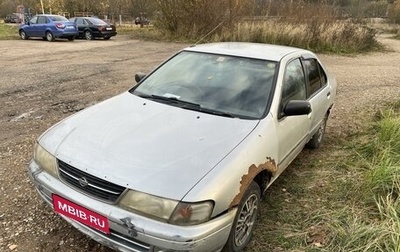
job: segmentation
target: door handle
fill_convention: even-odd
[[[327,98],[329,99],[331,95],[331,94],[330,90],[327,94]]]

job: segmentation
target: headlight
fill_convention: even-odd
[[[196,203],[189,203],[181,202],[179,203],[170,219],[170,223],[173,224],[185,226],[190,225],[194,225],[198,224],[203,223],[209,220],[213,209],[213,202],[209,201],[204,202]]]
[[[213,203],[210,201],[198,203],[187,203],[163,198],[131,190],[123,197],[119,204],[122,208],[145,215],[152,217],[155,217],[169,223],[177,225],[194,225],[209,221],[213,207]]]
[[[56,177],[58,176],[56,166],[56,161],[55,157],[48,152],[42,147],[37,143],[36,142],[34,149],[34,159],[37,164],[44,170],[51,174],[52,176]]]
[[[141,213],[147,215],[153,216],[167,221],[171,215],[179,201],[175,201],[154,196],[140,192],[136,191],[130,190],[124,196],[120,202],[120,206],[128,210]]]

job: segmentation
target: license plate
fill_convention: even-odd
[[[67,29],[74,29],[74,26],[66,26]]]
[[[112,28],[111,27],[107,27],[106,30],[112,30]]]
[[[53,200],[53,204],[54,210],[58,213],[77,221],[88,226],[96,229],[104,233],[108,234],[110,233],[108,219],[105,217],[99,214],[87,209],[72,202],[57,195],[53,194],[52,196]]]

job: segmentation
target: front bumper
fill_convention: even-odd
[[[137,252],[152,251],[155,247],[164,251],[217,251],[221,250],[228,238],[236,212],[235,209],[206,223],[193,226],[178,226],[153,220],[122,209],[114,205],[108,204],[85,195],[75,190],[41,169],[34,161],[31,161],[28,167],[28,173],[38,192],[47,203],[52,207],[52,194],[56,194],[90,210],[102,215],[108,218],[111,234],[105,234],[69,218],[61,215],[68,222],[80,231],[98,242],[118,251]],[[130,225],[126,225],[126,220],[130,220]]]

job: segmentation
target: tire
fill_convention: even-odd
[[[328,119],[328,115],[326,114],[319,127],[317,131],[312,137],[306,145],[307,148],[312,149],[317,149],[321,144],[325,135],[327,119]]]
[[[48,31],[45,33],[47,41],[52,42],[55,40],[54,35],[49,31]]]
[[[20,30],[19,34],[21,39],[24,40],[26,40],[30,37],[27,36],[25,31],[24,30]]]
[[[70,41],[74,41],[75,37],[69,37],[68,40]]]
[[[94,38],[91,31],[88,30],[84,32],[84,36],[86,40],[93,40]]]
[[[104,40],[108,40],[112,37],[106,37],[108,36],[104,37]]]
[[[261,194],[260,188],[257,183],[253,181],[243,196],[240,203],[239,202],[238,208],[227,243],[225,245],[222,251],[225,252],[239,252],[243,250],[249,243],[251,239],[252,235],[259,213]]]

